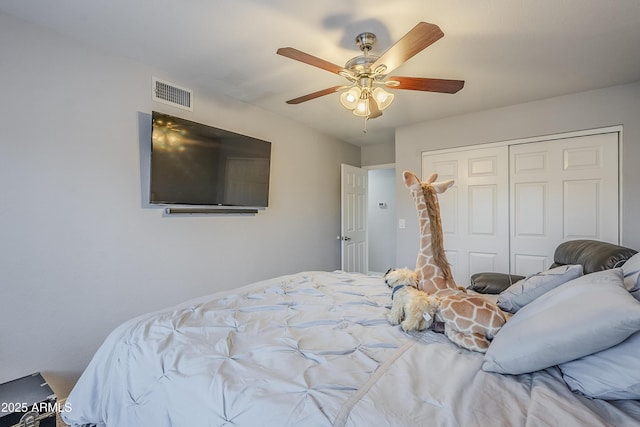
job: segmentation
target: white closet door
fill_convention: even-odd
[[[619,240],[618,159],[618,132],[601,134],[514,145],[510,145],[511,243],[511,272],[517,274],[528,275],[547,269],[553,262],[553,253],[558,244],[566,240],[583,239],[595,239],[617,244]]]
[[[425,153],[422,158],[422,174],[424,179],[434,172],[438,173],[438,181],[454,179],[455,185],[439,196],[446,256],[451,266],[455,281],[461,286],[468,286],[470,276],[476,272],[490,271],[509,272],[509,257],[508,146],[439,153]]]

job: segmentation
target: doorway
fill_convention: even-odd
[[[367,167],[369,184],[368,189],[367,216],[368,242],[368,266],[369,274],[383,274],[391,267],[395,267],[396,251],[396,174],[395,163],[377,166]]]
[[[341,168],[341,233],[338,237],[341,241],[341,270],[349,272],[357,272],[374,275],[381,275],[391,267],[395,267],[396,251],[396,216],[395,189],[396,183],[395,164],[378,165],[361,168],[343,164]]]

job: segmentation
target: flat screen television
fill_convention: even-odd
[[[190,121],[154,111],[152,115],[152,126],[150,172],[150,203],[164,205],[248,207],[263,208],[268,206],[271,143],[266,141]]]

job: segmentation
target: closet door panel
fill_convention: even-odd
[[[496,253],[469,252],[469,267],[470,271],[479,272],[487,272],[500,271],[497,267],[499,263]]]
[[[608,133],[521,144],[510,145],[510,185],[512,197],[511,204],[511,261],[512,273],[528,275],[547,269],[553,262],[554,249],[563,241],[575,239],[592,239],[619,243],[618,225],[619,221],[618,180],[618,132]]]
[[[475,186],[469,186],[469,234],[479,236],[483,235],[490,236],[495,236],[497,226],[496,222],[497,218],[497,192],[496,185],[479,185]]]
[[[508,222],[508,148],[505,146],[440,153],[427,153],[423,154],[422,171],[423,179],[434,172],[438,173],[438,181],[454,179],[456,184],[438,197],[441,212],[445,251],[456,282],[462,286],[468,286],[470,276],[475,273],[486,271],[509,271]]]
[[[545,255],[537,255],[515,254],[513,264],[514,262],[513,269],[515,271],[523,271],[540,272],[545,270],[553,263],[553,259]]]
[[[530,182],[526,183],[518,183],[513,186],[514,220],[514,235],[522,238],[529,237],[544,237],[548,228],[546,225],[548,192],[546,183],[536,182]]]
[[[602,197],[599,180],[581,180],[577,181],[564,181],[563,198],[563,221],[564,239],[597,239],[601,235],[599,224],[601,223],[600,216],[599,201]]]

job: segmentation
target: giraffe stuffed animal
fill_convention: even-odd
[[[419,289],[436,298],[439,304],[435,317],[436,321],[444,322],[444,332],[451,341],[463,348],[480,352],[486,352],[492,339],[506,321],[506,317],[496,304],[478,295],[468,294],[457,286],[454,280],[445,254],[439,204],[437,194],[442,193],[454,184],[453,180],[435,182],[438,174],[433,174],[423,182],[413,172],[405,171],[403,177],[406,186],[409,190],[416,205],[420,229],[420,248],[416,264],[415,274]]]

